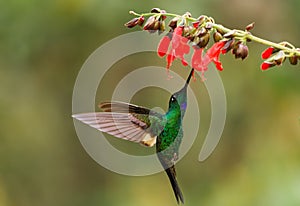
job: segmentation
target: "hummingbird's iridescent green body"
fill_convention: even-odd
[[[168,111],[165,115],[166,121],[164,128],[157,138],[156,146],[156,150],[158,157],[168,176],[170,180],[177,202],[182,201],[180,202],[184,203],[184,201],[182,193],[178,185],[176,178],[175,163],[178,159],[178,153],[181,142],[183,137],[183,133],[182,122],[186,109],[187,105],[187,89],[190,79],[193,74],[193,68],[183,88],[177,92],[172,95],[169,101],[169,106]]]
[[[177,202],[184,202],[183,196],[176,179],[175,163],[178,159],[178,152],[183,136],[182,122],[187,106],[187,87],[195,69],[192,69],[183,88],[172,95],[169,101],[169,108],[165,115],[146,108],[131,104],[120,102],[105,102],[100,104],[99,107],[105,112],[74,114],[73,117],[101,131],[123,139],[140,143],[146,146],[152,147],[156,143],[156,152],[161,163],[168,176],[172,186]]]

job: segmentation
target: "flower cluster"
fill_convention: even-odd
[[[295,65],[297,65],[298,61],[300,58],[297,54],[286,52],[283,50],[278,49],[273,47],[269,47],[263,51],[261,56],[265,61],[261,64],[261,68],[262,70],[266,70],[274,66],[279,66],[287,59],[285,58],[289,58],[289,60],[290,64]],[[281,45],[285,46],[290,45],[286,42],[282,42]],[[300,51],[300,49],[295,49],[296,51]]]
[[[169,69],[175,59],[179,59],[184,66],[188,65],[185,55],[189,53],[192,47],[194,53],[193,53],[191,61],[191,66],[202,73],[202,79],[204,80],[204,73],[207,69],[209,63],[214,63],[217,69],[222,71],[223,67],[219,59],[220,53],[225,54],[230,51],[235,57],[244,60],[249,54],[247,43],[251,41],[255,41],[267,45],[271,46],[263,52],[262,57],[265,61],[261,64],[261,69],[265,70],[276,65],[281,65],[287,57],[289,59],[291,64],[296,65],[298,60],[300,57],[300,50],[294,48],[291,44],[283,43],[278,44],[253,36],[250,32],[254,26],[254,22],[245,27],[245,30],[232,30],[215,23],[214,19],[210,17],[202,15],[197,18],[192,18],[191,14],[188,12],[183,15],[177,15],[168,13],[164,10],[157,8],[153,8],[150,13],[138,14],[132,11],[130,13],[138,17],[131,20],[124,25],[130,28],[138,25],[151,33],[159,32],[157,33],[160,34],[166,30],[166,21],[167,17],[173,17],[167,24],[169,28],[168,33],[161,40],[158,46],[157,52],[160,57],[166,57],[166,68]],[[209,45],[210,39],[214,39],[214,43],[210,44]],[[145,23],[145,17],[149,17],[148,18]]]

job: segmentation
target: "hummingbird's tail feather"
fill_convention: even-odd
[[[184,204],[184,200],[183,195],[179,187],[178,183],[176,179],[176,174],[175,167],[173,166],[169,168],[168,168],[165,170],[168,176],[172,186],[174,193],[175,196],[178,204],[181,202]]]

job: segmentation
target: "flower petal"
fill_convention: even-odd
[[[224,68],[223,67],[220,61],[213,61],[216,67],[219,71],[223,71]]]
[[[157,50],[158,56],[163,57],[167,54],[168,50],[171,40],[171,38],[167,35],[165,36],[160,40]]]
[[[206,55],[211,58],[213,58],[219,55],[221,51],[221,50],[225,44],[225,41],[219,41],[221,42],[214,43],[211,48],[208,49]]]
[[[266,49],[262,52],[262,56],[261,54],[262,59],[267,59],[273,54],[274,50],[274,48],[272,47],[270,47]]]
[[[198,65],[202,63],[202,56],[203,48],[195,48],[194,46],[194,51],[191,61],[193,69],[194,67],[197,71],[198,69],[197,70],[198,66]]]
[[[267,70],[271,67],[275,66],[275,65],[269,62],[263,62],[261,65],[261,69],[263,70]]]
[[[169,69],[172,64],[172,63],[175,59],[175,56],[172,54],[168,54],[167,59],[166,57],[167,63],[167,64],[166,68]]]
[[[185,59],[181,59],[182,64],[183,66],[187,66],[188,64],[188,63]]]

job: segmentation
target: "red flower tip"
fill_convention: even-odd
[[[274,50],[274,48],[272,47],[270,47],[266,49],[262,52],[262,56],[261,54],[262,59],[267,59],[273,54]]]
[[[223,67],[220,61],[214,61],[214,63],[216,67],[219,71],[223,71],[224,68]]]
[[[194,28],[198,28],[200,24],[200,22],[198,21],[194,22],[192,24]]]
[[[166,68],[169,69],[171,67],[172,63],[175,59],[175,56],[172,54],[168,54],[167,59],[166,57],[167,63],[167,64]]]
[[[270,69],[269,68],[274,66],[274,64],[267,62],[263,62],[261,65],[261,69],[264,70]]]
[[[184,59],[181,60],[183,66],[188,66],[188,62]]]
[[[171,38],[167,35],[165,36],[160,40],[157,51],[158,55],[158,56],[163,57],[167,54],[168,50],[171,40]]]

